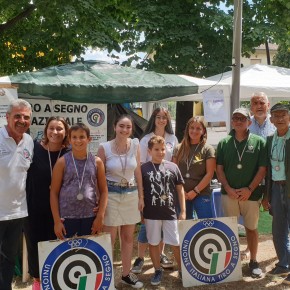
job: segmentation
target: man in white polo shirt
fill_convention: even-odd
[[[26,181],[27,171],[32,161],[33,147],[33,140],[26,132],[30,126],[32,109],[30,105],[26,100],[18,99],[11,102],[6,113],[7,126],[0,128],[0,290],[12,290],[11,286],[19,241],[22,231],[24,218],[28,215],[27,211],[26,194]]]

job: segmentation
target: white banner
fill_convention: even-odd
[[[114,278],[112,252],[111,239],[109,234],[104,234],[100,236],[95,236],[77,237],[63,241],[50,241],[38,243],[39,260],[40,274],[42,289],[57,290],[85,290],[108,289],[115,289],[114,284]]]
[[[26,99],[32,106],[32,118],[31,122],[30,133],[33,139],[41,140],[47,119],[52,116],[59,116],[64,118],[67,122],[69,126],[73,125],[76,123],[81,122],[87,125],[90,129],[92,140],[90,144],[90,151],[94,154],[96,154],[99,144],[103,142],[107,141],[107,104],[76,103],[50,100],[38,99]]]
[[[204,117],[207,122],[216,122],[227,121],[227,114],[224,97],[223,90],[209,90],[211,91],[206,91],[202,93],[203,97]]]
[[[225,217],[227,218],[179,221],[180,247],[181,254],[182,272],[183,286],[187,287],[227,282],[242,280],[238,232],[236,217]]]
[[[17,89],[15,88],[8,88],[0,87],[0,127],[2,127],[7,124],[6,118],[6,114],[7,110],[9,104],[12,100],[17,99]]]

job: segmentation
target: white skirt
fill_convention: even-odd
[[[104,225],[109,226],[113,226],[132,225],[137,223],[141,221],[141,217],[140,212],[138,209],[138,193],[137,189],[127,193],[110,193],[109,191],[108,198],[108,202],[105,214],[104,221]]]

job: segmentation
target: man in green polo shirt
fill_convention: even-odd
[[[244,224],[246,231],[247,242],[250,252],[250,261],[249,266],[252,277],[260,277],[262,272],[256,259],[258,247],[258,231],[257,231],[259,215],[259,209],[262,196],[259,186],[266,173],[267,159],[267,154],[265,140],[261,137],[250,133],[248,128],[251,123],[249,110],[243,108],[238,108],[233,112],[232,119],[232,125],[233,129],[228,136],[220,141],[217,148],[217,176],[222,185],[222,204],[225,216],[235,216],[238,218],[241,214],[244,220]]]

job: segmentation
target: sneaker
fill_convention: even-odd
[[[266,276],[287,276],[290,272],[290,270],[287,268],[277,266],[270,271],[266,273]]]
[[[33,281],[32,290],[40,290],[41,289],[40,286],[40,281],[35,280]]]
[[[144,258],[142,258],[138,257],[135,261],[133,265],[133,268],[131,270],[132,273],[139,274],[143,271],[142,270],[144,263]]]
[[[151,285],[152,285],[156,286],[160,284],[162,279],[163,274],[163,270],[161,269],[157,269],[159,270],[155,270],[155,272],[151,279]]]
[[[259,266],[259,263],[257,261],[251,260],[250,259],[249,267],[251,271],[251,274],[252,278],[258,278],[262,276],[262,271]]]
[[[130,272],[126,277],[122,276],[121,281],[124,284],[129,285],[134,288],[141,288],[143,287],[143,283],[142,282],[138,280],[138,278],[135,274]]]
[[[160,263],[162,267],[162,268],[166,269],[171,268],[173,268],[173,262],[171,260],[170,261],[166,255],[161,254],[160,257]]]
[[[283,281],[282,283],[285,284],[290,285],[290,275],[288,275]]]

